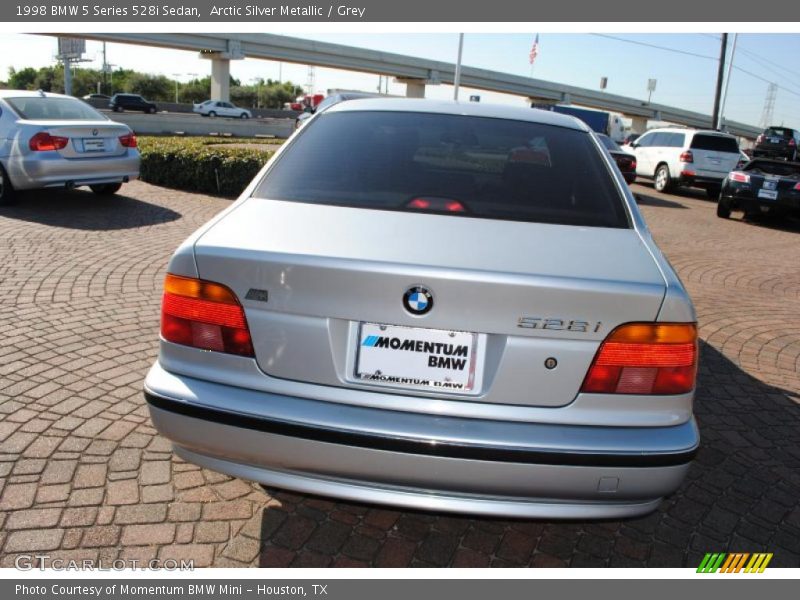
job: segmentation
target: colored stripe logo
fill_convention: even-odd
[[[763,573],[767,567],[773,556],[773,553],[706,553],[696,572],[701,573],[737,573],[741,572],[748,573]]]
[[[362,346],[364,346],[371,347],[375,345],[379,339],[379,336],[375,335],[371,335],[364,339],[363,343],[362,341]]]

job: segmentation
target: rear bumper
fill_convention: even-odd
[[[173,442],[177,454],[203,466],[240,477],[301,492],[412,508],[502,516],[550,518],[616,518],[647,513],[681,484],[700,440],[694,420],[672,427],[586,427],[442,417],[350,406],[241,389],[168,373],[156,363],[144,384],[152,420],[158,431]],[[243,408],[258,406],[258,413]]]
[[[722,174],[717,175],[696,173],[695,175],[684,175],[682,171],[679,177],[679,185],[690,187],[720,187],[726,175]]]
[[[791,157],[795,151],[787,146],[782,147],[768,148],[753,149],[753,158],[763,157],[764,158],[778,158],[783,159]]]
[[[54,153],[44,153],[40,156],[13,157],[8,160],[6,168],[14,188],[20,190],[56,187],[90,185],[130,181],[139,178],[140,158],[138,151],[128,150],[123,156],[99,158],[65,159]]]
[[[788,197],[784,194],[780,196],[775,200],[761,199],[756,197],[749,191],[740,191],[727,189],[723,191],[723,197],[731,202],[732,207],[748,212],[756,212],[760,211],[762,207],[775,211],[800,214],[800,197]]]

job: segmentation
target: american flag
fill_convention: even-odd
[[[539,34],[537,33],[531,49],[529,55],[529,61],[531,65],[533,65],[539,53]]]

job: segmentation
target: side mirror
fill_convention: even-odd
[[[639,145],[636,141],[634,141],[630,143],[629,146],[634,149],[640,146]]]

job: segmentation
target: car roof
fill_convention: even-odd
[[[698,129],[682,127],[660,127],[647,130],[645,133],[658,132],[683,133],[711,135],[734,138],[736,137],[728,133],[714,130]]]
[[[384,98],[355,99],[337,103],[329,108],[325,113],[371,111],[402,112],[413,112],[439,114],[484,117],[523,121],[553,125],[588,132],[589,128],[581,121],[574,117],[540,109],[485,103],[466,102],[403,98]]]
[[[0,98],[10,98],[33,97],[63,98],[69,98],[78,99],[71,96],[48,92],[25,90],[16,90],[4,89],[0,91]]]

